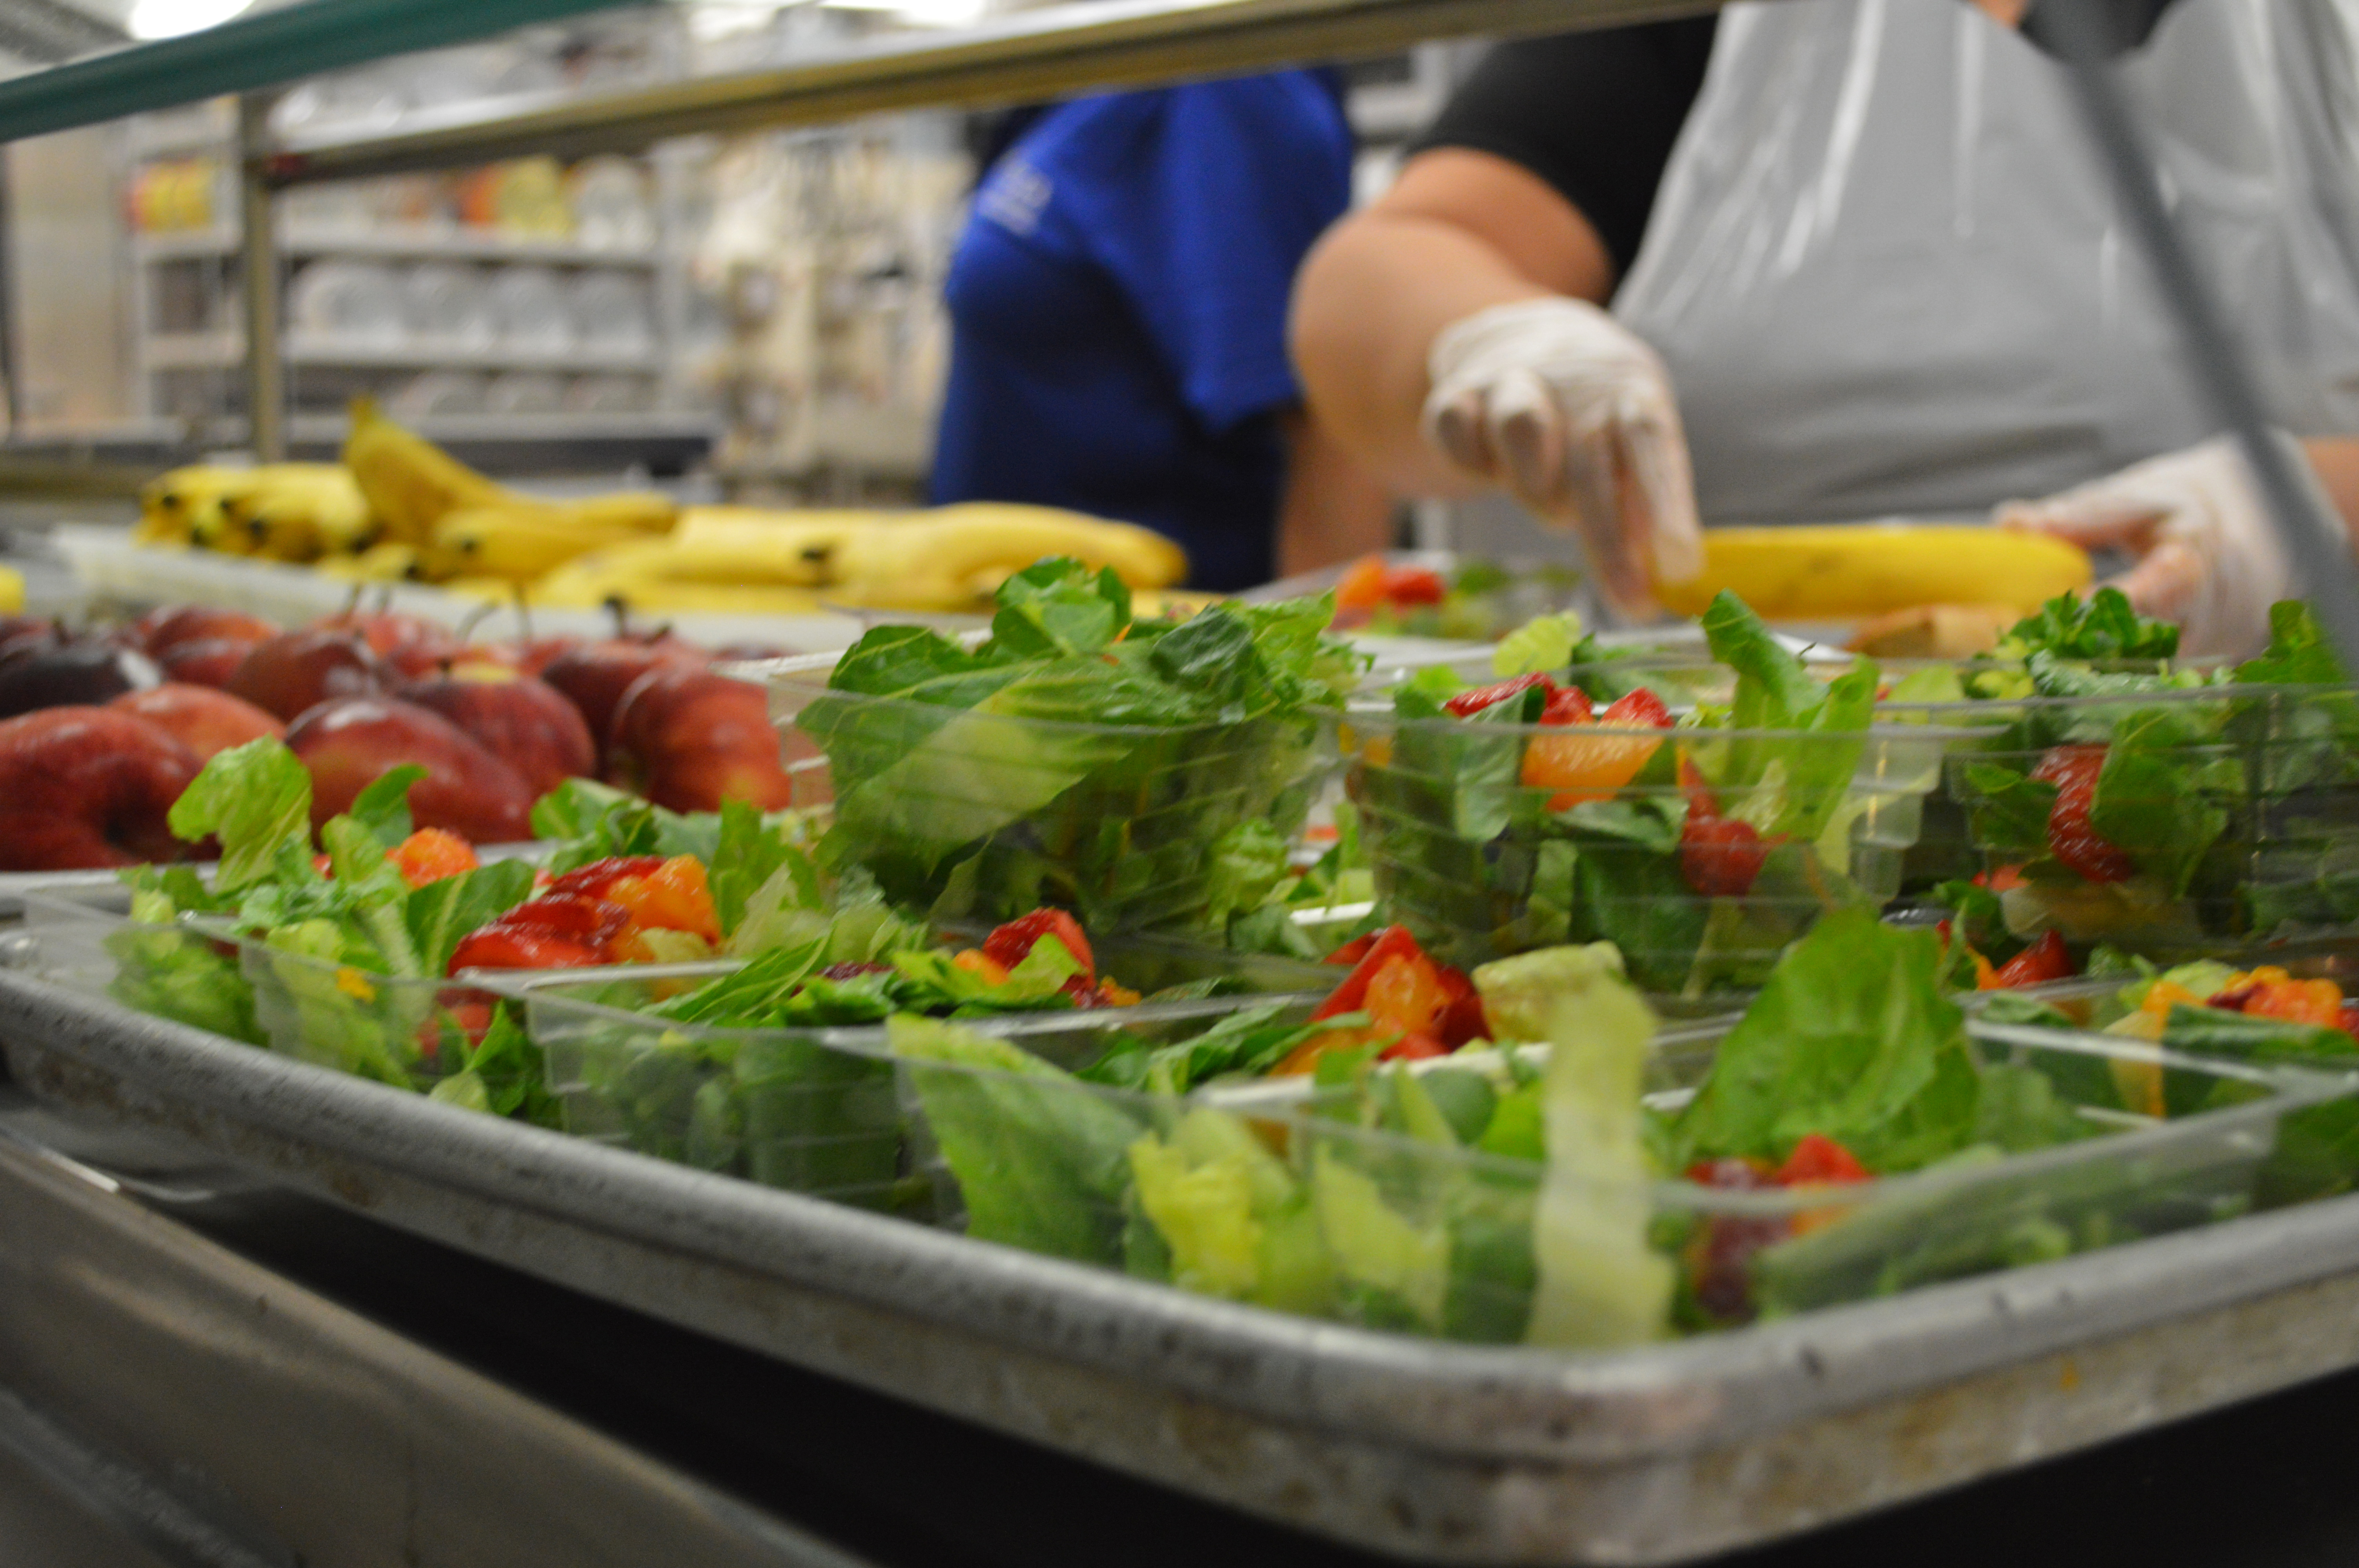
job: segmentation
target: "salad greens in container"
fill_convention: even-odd
[[[1995,901],[2003,929],[2018,940],[2054,929],[2077,946],[2101,942],[2157,956],[2192,955],[2234,941],[2353,928],[2359,920],[2359,700],[2303,606],[2288,600],[2272,610],[2273,641],[2265,654],[2228,670],[2150,674],[2092,671],[2039,650],[2013,673],[1968,672],[1968,692],[2006,728],[1946,760],[1945,791],[1962,807],[1980,864],[1977,889],[1943,887],[1941,899],[1977,917]]]
[[[451,954],[466,933],[526,896],[535,871],[521,860],[493,861],[415,888],[389,855],[412,837],[407,793],[423,769],[393,769],[320,828],[324,855],[312,849],[310,777],[285,746],[266,739],[217,754],[171,808],[170,827],[184,840],[217,839],[222,855],[209,881],[189,866],[143,867],[128,874],[129,920],[103,939],[117,966],[107,989],[125,1004],[369,1078],[500,1113],[529,1108],[539,1094],[539,1066],[518,1029],[491,1030],[488,998],[445,975]]]
[[[1113,573],[1051,559],[1015,574],[1002,585],[989,637],[972,647],[922,626],[875,627],[834,662],[824,679],[786,668],[770,675],[774,712],[794,744],[822,752],[834,817],[820,849],[830,868],[864,867],[892,902],[935,918],[990,924],[1046,905],[1071,910],[1091,932],[1223,929],[1235,900],[1221,871],[1227,858],[1292,839],[1334,765],[1333,727],[1363,660],[1327,631],[1332,600],[1215,603],[1182,622],[1134,621],[1128,591]]]
[[[1636,678],[1582,676],[1570,631],[1535,624],[1502,644],[1497,667],[1510,678],[1471,689],[1450,669],[1425,670],[1394,690],[1388,710],[1355,705],[1349,721],[1359,751],[1346,777],[1383,903],[1440,957],[1463,966],[1562,942],[1614,941],[1643,989],[1693,1003],[1757,987],[1784,946],[1832,909],[1879,906],[1894,897],[1953,730],[1877,719],[1878,669],[1863,659],[1832,680],[1821,678],[1733,596],[1722,595],[1702,623],[1715,656],[1735,673],[1728,701],[1673,717],[1658,694]]]
[[[1618,1346],[1870,1297],[2212,1222],[2244,1212],[2278,1151],[2275,1130],[2288,1115],[2343,1103],[2348,1083],[2184,1055],[2140,1041],[1968,1020],[1945,993],[1951,954],[1931,931],[1898,931],[1856,910],[1830,916],[1794,947],[1742,1021],[1663,1037],[1607,946],[1539,951],[1487,967],[1474,977],[1501,1044],[1492,1052],[1380,1066],[1370,1051],[1330,1054],[1296,1095],[1204,1082],[1181,1094],[1124,1091],[953,1022],[895,1018],[889,1042],[973,1235],[1274,1308],[1449,1338],[1572,1346]]]

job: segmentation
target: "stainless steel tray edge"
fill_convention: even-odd
[[[17,1081],[44,1098],[110,1119],[160,1129],[411,1229],[754,1348],[1289,1522],[1408,1555],[1471,1561],[1660,1562],[1795,1530],[2359,1362],[2359,1197],[1725,1336],[1600,1357],[1434,1344],[1266,1314],[690,1171],[462,1111],[265,1054],[15,974],[0,973],[0,1037]]]

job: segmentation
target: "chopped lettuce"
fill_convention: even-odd
[[[1077,1260],[1117,1265],[1122,1261],[1125,1198],[1131,1180],[1130,1151],[1146,1130],[1139,1117],[1019,1047],[960,1025],[897,1014],[887,1022],[889,1046],[908,1075],[934,1141],[959,1185],[971,1236]]]
[[[1322,632],[1333,607],[1324,599],[1269,605],[1214,604],[1180,624],[1132,622],[1127,593],[1110,575],[1054,559],[1029,567],[1003,584],[991,638],[972,650],[924,628],[884,627],[868,632],[835,665],[828,694],[803,708],[797,724],[827,752],[835,788],[835,819],[821,847],[829,866],[864,865],[897,901],[946,918],[1006,919],[1047,903],[1076,910],[1086,925],[1212,925],[1220,895],[1205,854],[1241,823],[1264,822],[1282,838],[1301,820],[1320,765],[1316,742],[1321,716],[1338,709],[1358,674],[1359,658]]]

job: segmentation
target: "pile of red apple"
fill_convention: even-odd
[[[0,871],[66,870],[184,858],[196,850],[168,832],[168,810],[208,757],[263,735],[282,736],[312,776],[314,826],[341,812],[378,775],[408,763],[427,769],[409,795],[414,820],[486,845],[529,838],[532,804],[570,775],[603,777],[677,811],[713,810],[725,796],[773,810],[789,804],[791,791],[760,688],[715,674],[706,652],[669,633],[475,643],[422,617],[349,611],[290,632],[238,611],[168,606],[113,633],[70,633],[56,623],[0,616]]]

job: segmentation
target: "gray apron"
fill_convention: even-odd
[[[2006,499],[2038,497],[2211,435],[2145,263],[2126,233],[2055,61],[1960,0],[1750,0],[1723,9],[1704,86],[1671,157],[1640,254],[1613,304],[1617,316],[1663,354],[1679,396],[1706,524],[1839,521],[1893,514],[1973,516]],[[2331,0],[2181,0],[2125,73],[2155,143],[2174,213],[2221,290],[2278,422],[2299,434],[2359,433],[2359,92],[2349,34]]]

